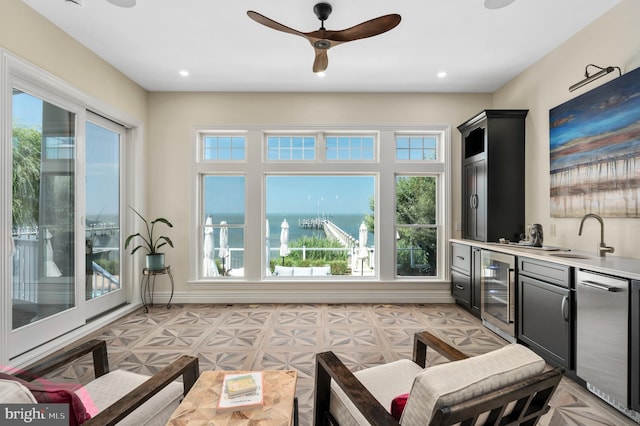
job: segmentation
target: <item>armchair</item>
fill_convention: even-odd
[[[332,351],[316,354],[314,425],[428,425],[467,425],[486,424],[535,425],[541,416],[548,412],[550,399],[562,376],[562,370],[548,368],[543,359],[522,345],[511,344],[490,353],[470,358],[426,331],[414,335],[414,360],[401,360],[351,373]],[[409,394],[399,421],[390,414],[391,400],[402,394]],[[431,348],[452,361],[447,363],[425,368],[427,348]]]
[[[86,397],[81,397],[83,403],[90,402],[92,410],[96,411],[83,425],[89,426],[122,425],[128,424],[138,426],[152,424],[165,424],[183,397],[191,388],[199,375],[198,358],[184,354],[151,377],[123,370],[109,371],[106,342],[95,339],[74,347],[64,348],[10,376],[4,375],[4,379],[0,379],[0,402],[27,403],[36,402],[34,389],[40,390],[41,386],[30,387],[31,383],[51,372],[89,353],[93,355],[94,380],[78,389],[74,393],[88,395],[91,401],[85,401]],[[183,379],[183,384],[173,381],[181,375]],[[75,407],[77,396],[73,395],[73,403]]]

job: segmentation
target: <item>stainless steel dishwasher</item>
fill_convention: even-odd
[[[577,338],[576,361],[576,374],[587,382],[589,390],[618,408],[625,408],[629,407],[628,388],[628,358],[629,284],[628,280],[601,274],[579,270],[577,274],[576,299],[577,322],[576,327]]]

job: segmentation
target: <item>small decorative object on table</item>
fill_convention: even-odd
[[[263,384],[263,376],[262,372],[249,372],[251,373],[233,374],[226,374],[223,381],[222,390],[215,412],[222,413],[232,411],[248,410],[249,409],[262,407],[264,405]]]
[[[530,232],[531,240],[531,246],[536,247],[542,247],[543,245],[543,229],[541,224],[534,224],[532,225],[531,226],[531,234]]]

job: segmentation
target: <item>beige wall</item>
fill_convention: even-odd
[[[567,87],[583,78],[585,65],[592,63],[601,66],[619,66],[624,73],[640,67],[640,0],[624,0],[616,7],[494,93],[493,108],[527,107],[530,111],[526,123],[526,223],[541,223],[545,231],[545,243],[589,251],[595,253],[600,237],[598,223],[591,220],[585,223],[582,237],[578,235],[580,219],[550,218],[549,186],[549,135],[548,114],[550,109],[615,78],[617,72],[604,77],[570,94]],[[615,255],[640,258],[637,242],[640,219],[605,218],[605,242],[615,248]],[[555,224],[556,236],[551,232]]]
[[[189,236],[192,213],[190,192],[194,179],[191,170],[195,128],[211,126],[237,126],[242,129],[246,126],[291,126],[298,125],[321,126],[374,126],[396,125],[407,126],[430,125],[446,125],[451,126],[454,188],[460,187],[459,175],[460,135],[455,127],[481,110],[490,106],[491,96],[487,94],[392,94],[302,93],[150,93],[149,98],[149,160],[148,177],[153,184],[150,190],[150,211],[159,212],[172,220],[175,226],[171,237],[178,248],[167,253],[168,262],[179,267],[175,270],[177,291],[186,290],[186,280],[190,278],[187,269],[189,258]],[[452,198],[453,208],[459,211],[459,189]]]
[[[0,47],[68,82],[87,94],[107,104],[135,122],[143,122],[146,118],[146,91],[59,29],[20,0],[1,0],[0,5]]]

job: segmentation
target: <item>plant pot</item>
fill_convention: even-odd
[[[165,266],[164,265],[165,257],[164,253],[158,253],[156,254],[150,254],[146,256],[146,268],[152,270],[160,270],[164,268]]]

